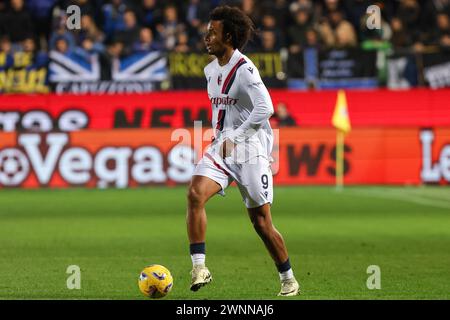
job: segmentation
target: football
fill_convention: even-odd
[[[171,274],[169,270],[165,267],[161,265],[154,264],[146,267],[142,271],[139,276],[138,283],[140,291],[146,296],[150,298],[156,299],[161,298],[165,296],[171,291],[173,284],[173,279]]]

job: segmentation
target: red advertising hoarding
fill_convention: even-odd
[[[88,130],[66,133],[62,132],[40,133],[0,133],[0,187],[61,187],[74,186],[126,188],[131,186],[160,184],[167,185],[181,184],[188,182],[192,174],[198,150],[194,148],[196,139],[179,139],[180,135],[174,136],[174,129],[123,129],[121,130]],[[355,129],[346,137],[345,148],[345,184],[419,184],[423,183],[446,184],[450,183],[450,128],[423,129],[405,128],[375,128],[371,129]],[[280,130],[273,154],[276,161],[274,164],[275,184],[281,185],[300,184],[333,184],[335,165],[335,131],[331,129],[311,129],[294,128]],[[194,137],[193,130],[184,130],[187,136]],[[202,146],[208,145],[208,137],[203,140]]]
[[[44,132],[53,130],[70,131],[86,128],[90,129],[187,127],[192,126],[194,120],[202,120],[207,123],[210,118],[210,104],[206,91],[157,92],[147,94],[109,95],[5,95],[0,98],[0,131],[7,132],[37,128]],[[405,91],[374,90],[346,91],[350,119],[353,127],[400,127],[425,127],[450,126],[450,89],[434,90],[416,89]],[[275,109],[279,103],[284,103],[300,127],[330,127],[333,110],[336,102],[337,91],[300,92],[281,90],[270,90]]]

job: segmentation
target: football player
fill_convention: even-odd
[[[207,84],[208,95],[212,106],[212,118],[215,131],[214,139],[195,169],[188,191],[187,226],[193,268],[191,272],[191,290],[196,291],[213,279],[205,263],[205,243],[207,219],[204,204],[214,195],[218,193],[224,195],[224,191],[232,181],[236,181],[254,228],[269,252],[278,270],[281,283],[280,296],[292,296],[300,293],[299,285],[294,276],[283,237],[272,224],[271,209],[273,198],[273,180],[270,166],[273,141],[273,134],[269,120],[274,111],[270,95],[261,78],[257,69],[250,59],[241,52],[254,32],[254,27],[250,18],[237,7],[222,6],[214,9],[211,13],[204,41],[208,54],[217,57],[204,68]]]

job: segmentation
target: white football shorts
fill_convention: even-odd
[[[225,189],[235,180],[241,194],[243,200],[247,208],[253,208],[261,206],[267,203],[273,204],[273,178],[270,163],[265,157],[260,156],[248,163],[226,163],[222,161],[216,161],[210,154],[206,153],[198,163],[194,171],[193,175],[198,175],[207,177],[218,183],[223,189],[218,193],[223,196],[225,195]]]

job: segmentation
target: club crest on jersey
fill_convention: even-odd
[[[219,86],[221,85],[222,81],[222,74],[219,74],[218,79],[217,77],[217,82]]]

